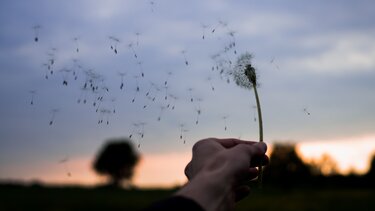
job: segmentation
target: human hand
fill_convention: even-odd
[[[250,188],[243,184],[247,181],[257,177],[258,171],[255,167],[261,164],[264,165],[268,163],[268,158],[265,154],[267,148],[266,144],[262,143],[248,141],[244,141],[236,139],[223,139],[209,138],[197,142],[193,147],[193,156],[191,162],[185,167],[185,173],[190,182],[178,193],[194,199],[203,207],[207,210],[229,210],[234,208],[234,203],[249,194]]]

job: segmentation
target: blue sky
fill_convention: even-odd
[[[58,161],[68,156],[72,159],[81,156],[92,157],[107,138],[126,136],[134,132],[134,144],[141,143],[140,151],[145,154],[152,154],[188,151],[197,140],[207,137],[240,137],[244,139],[257,140],[257,124],[254,120],[254,96],[252,90],[245,90],[227,81],[228,76],[210,68],[217,65],[211,57],[219,52],[223,59],[235,62],[239,55],[246,52],[254,54],[253,64],[257,69],[260,79],[259,89],[264,118],[265,140],[269,143],[276,141],[304,141],[325,140],[374,135],[375,79],[375,17],[373,1],[217,1],[169,1],[165,0],[143,1],[1,1],[0,6],[0,117],[0,172],[6,172],[11,168],[47,160]],[[100,77],[98,94],[82,90],[88,70]],[[44,65],[53,57],[54,72],[52,76]],[[186,144],[180,139],[180,124],[184,124]],[[132,125],[144,122],[144,138],[140,138],[141,129]],[[233,48],[224,53],[225,46],[235,41],[236,55]],[[99,108],[92,105],[98,96],[104,96]],[[124,72],[124,89],[120,90],[121,78],[118,72]],[[147,91],[156,97],[155,101],[146,98]],[[32,95],[30,90],[35,90],[34,105],[30,105]],[[77,81],[71,72],[60,71],[76,69]],[[50,125],[53,109],[59,109]],[[121,41],[116,44],[108,36],[114,36]],[[111,111],[110,115],[100,114],[103,109]],[[32,28],[36,25],[42,26],[36,33]],[[117,44],[117,54],[109,48]],[[202,110],[197,124],[197,109]],[[105,118],[103,124],[97,124],[101,118]],[[157,90],[149,84],[156,83]],[[37,32],[38,42],[33,41]],[[68,81],[68,86],[63,85],[64,80]],[[167,89],[163,86],[168,79]],[[174,102],[171,95],[178,97]],[[87,104],[81,100],[86,97]],[[234,31],[234,37],[228,33]],[[226,70],[231,68],[226,63]]]

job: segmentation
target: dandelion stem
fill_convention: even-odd
[[[253,85],[254,90],[257,106],[258,115],[259,129],[259,142],[263,142],[263,127],[262,114],[261,109],[260,102],[258,94],[256,85],[254,83]],[[259,173],[258,178],[259,186],[262,187],[262,183],[263,171],[262,164],[258,166]]]

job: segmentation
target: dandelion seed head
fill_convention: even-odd
[[[249,53],[244,53],[238,57],[236,64],[232,70],[230,70],[229,74],[232,75],[234,80],[237,85],[244,88],[249,89],[253,88],[253,86],[257,86],[258,85],[257,80],[257,76],[255,68],[251,65],[251,61],[253,57],[253,55]]]

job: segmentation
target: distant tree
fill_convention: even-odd
[[[135,151],[133,146],[129,140],[125,138],[120,138],[118,139],[112,139],[108,140],[104,147],[100,151],[97,155],[95,160],[93,164],[93,168],[97,173],[101,175],[105,175],[109,177],[110,185],[116,187],[120,187],[123,181],[129,184],[133,175],[133,171],[136,164],[138,163],[139,157],[138,153]]]
[[[311,174],[310,167],[304,163],[297,153],[294,144],[278,143],[274,144],[272,152],[270,156],[270,163],[265,169],[264,173],[264,177],[265,183],[274,183],[282,186],[287,188],[296,184],[300,183],[304,183],[311,179]]]

